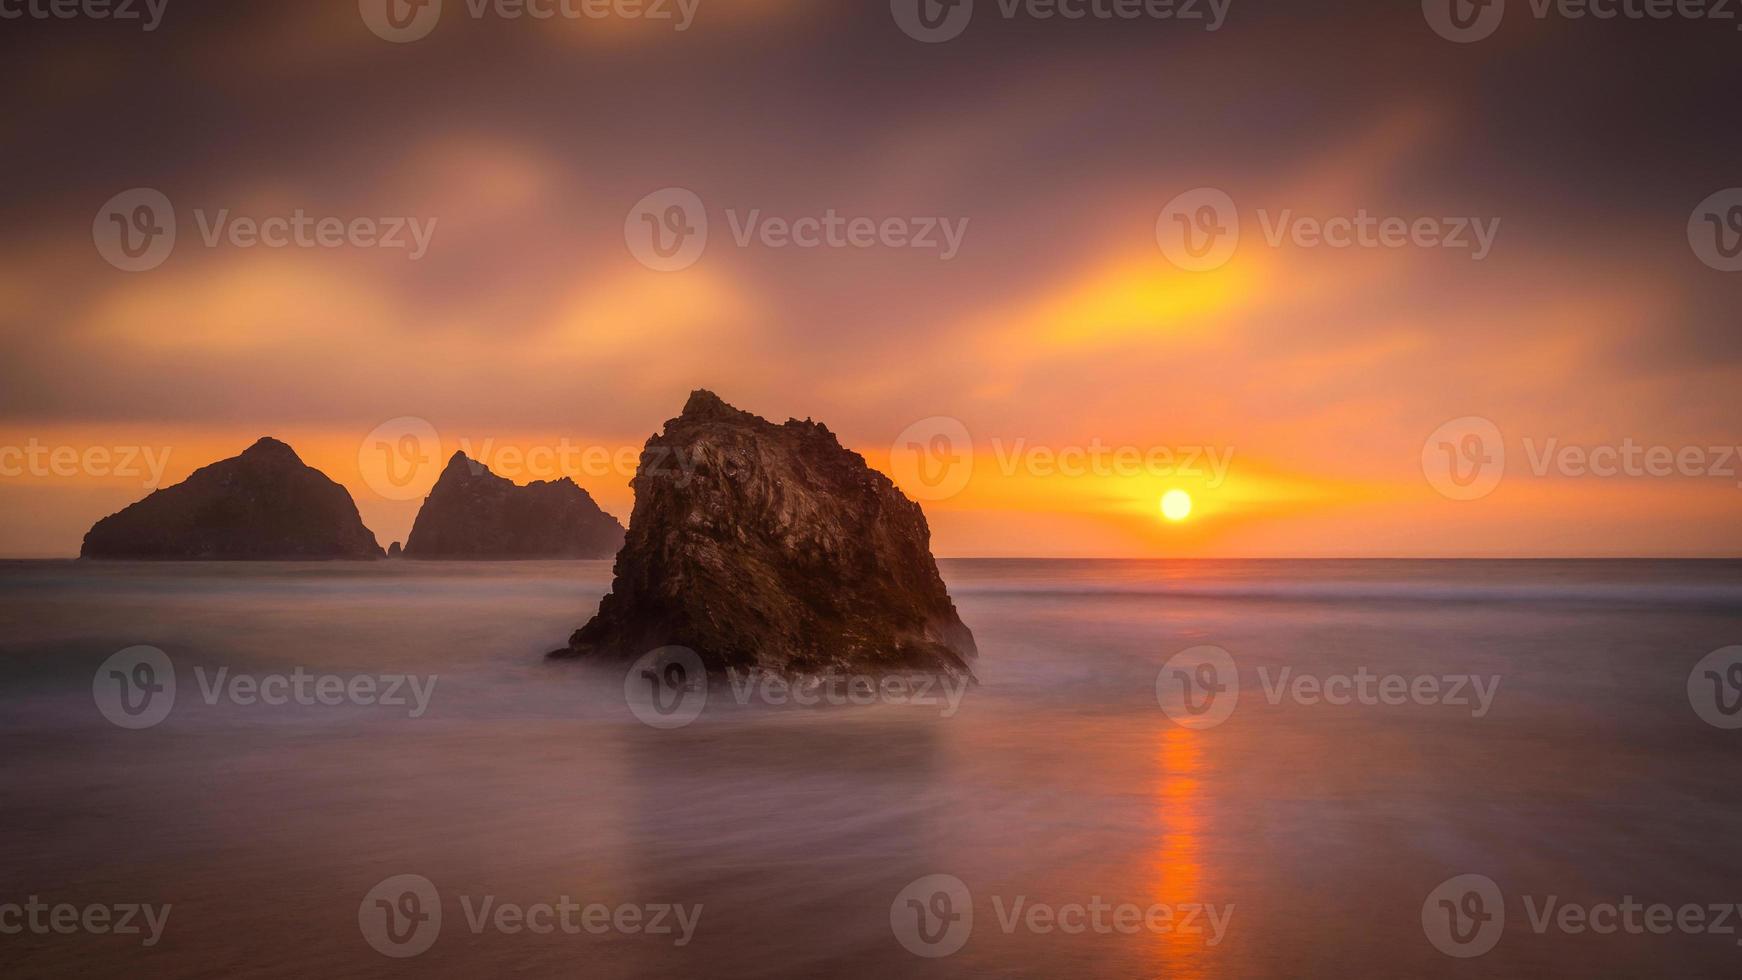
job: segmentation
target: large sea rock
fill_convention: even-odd
[[[574,634],[568,647],[550,654],[614,662],[632,660],[662,646],[673,645],[694,649],[712,676],[750,668],[796,676],[833,670],[879,674],[915,671],[971,676],[969,662],[977,653],[972,634],[959,617],[930,553],[928,524],[920,508],[819,422],[791,420],[779,425],[734,408],[707,390],[693,392],[680,415],[647,442],[632,484],[636,497],[626,544],[616,559],[613,587],[594,618]]]
[[[625,538],[625,530],[618,520],[602,510],[588,493],[568,478],[519,486],[459,452],[455,452],[420,509],[402,553],[406,559],[609,559],[616,555]]]
[[[384,555],[374,536],[363,524],[353,500],[347,490],[301,460],[288,444],[264,437],[238,456],[213,463],[192,473],[185,482],[155,491],[144,499],[96,523],[86,535],[81,552],[82,558],[148,560],[272,560],[377,559]]]

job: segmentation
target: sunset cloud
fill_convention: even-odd
[[[1726,180],[1672,133],[1620,147],[1588,113],[1516,113],[1516,102],[1603,107],[1657,133],[1662,100],[1620,85],[1569,41],[1522,30],[1486,49],[1492,59],[1531,49],[1489,89],[1466,86],[1468,53],[1435,38],[1408,9],[1383,26],[1333,10],[1311,19],[1253,9],[1210,36],[1140,25],[1054,24],[986,17],[949,45],[915,44],[878,8],[826,15],[812,4],[750,1],[704,7],[683,33],[643,24],[534,24],[456,15],[412,45],[383,42],[349,8],[180,10],[154,41],[202,53],[138,75],[112,37],[76,26],[0,69],[39,95],[19,107],[21,132],[57,113],[80,112],[129,151],[49,155],[20,135],[0,136],[17,183],[0,240],[0,424],[9,439],[88,447],[154,440],[176,446],[172,474],[278,434],[349,487],[385,539],[402,533],[416,507],[374,496],[356,469],[357,445],[386,419],[423,418],[444,435],[532,449],[566,439],[636,447],[702,385],[770,418],[817,417],[883,468],[902,430],[931,416],[955,419],[973,436],[974,478],[957,496],[925,502],[940,553],[1160,555],[1723,552],[1741,545],[1734,480],[1561,479],[1517,470],[1524,440],[1712,446],[1735,440],[1742,366],[1731,283],[1687,251],[1686,211]],[[791,219],[828,213],[961,223],[967,231],[952,258],[893,248],[781,248],[733,238],[727,212]],[[202,241],[199,215],[263,216],[308,215],[431,220],[427,255],[373,248],[244,248]],[[0,492],[30,504],[0,512],[0,550],[71,553],[88,524],[126,500],[122,483],[0,476]],[[999,467],[995,447],[1230,447],[1234,462],[1216,487],[1186,476],[1065,477]],[[1450,418],[1488,417],[1511,441],[1507,480],[1482,502],[1449,502],[1422,475],[1423,440]],[[173,256],[152,272],[120,273],[93,248],[91,219],[102,202],[131,187],[155,187],[176,204],[180,235]],[[1361,216],[1497,221],[1489,254],[1425,247],[1305,247],[1275,227]],[[643,267],[623,237],[631,206],[667,186],[694,192],[714,221],[704,256],[679,273]],[[1230,261],[1206,272],[1176,268],[1157,243],[1158,216],[1173,197],[1200,186],[1223,190],[1237,207],[1242,235]],[[626,474],[574,474],[621,513],[629,506]],[[1192,519],[1163,522],[1156,500],[1174,487],[1192,493]],[[139,129],[143,104],[188,107]],[[1312,52],[1353,45],[1370,55],[1327,62]],[[1311,93],[1276,81],[1316,72]],[[100,49],[108,76],[78,67]]]

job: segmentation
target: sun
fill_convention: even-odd
[[[1168,520],[1177,522],[1185,519],[1192,511],[1193,503],[1189,494],[1182,489],[1171,489],[1162,496],[1160,502],[1161,511]]]

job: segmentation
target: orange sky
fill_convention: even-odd
[[[1558,156],[1601,145],[1604,122],[1549,114],[1508,128],[1504,94],[1463,83],[1549,60],[1573,89],[1607,76],[1593,53],[1519,29],[1476,56],[1426,35],[1407,10],[1373,64],[1325,58],[1312,39],[1341,37],[1337,12],[1311,26],[1236,19],[1215,36],[1044,33],[1039,25],[975,23],[973,37],[934,47],[902,39],[876,10],[837,23],[807,6],[773,2],[709,7],[682,37],[620,25],[595,33],[447,22],[426,42],[386,46],[341,11],[256,13],[220,29],[193,24],[164,41],[203,52],[141,91],[141,100],[195,99],[206,124],[174,122],[125,103],[73,43],[41,49],[9,69],[13,81],[58,79],[59,112],[110,113],[137,138],[138,154],[97,155],[69,172],[14,140],[0,149],[55,193],[8,200],[0,263],[0,556],[71,556],[89,524],[145,494],[146,476],[20,468],[7,450],[151,447],[171,482],[270,433],[349,488],[381,544],[403,539],[435,468],[384,495],[365,469],[378,426],[405,417],[427,420],[441,457],[465,446],[517,481],[571,475],[621,518],[631,506],[623,466],[531,464],[563,447],[621,460],[703,386],[766,418],[815,417],[922,500],[943,556],[1737,555],[1742,549],[1742,475],[1598,476],[1532,472],[1531,453],[1546,443],[1712,449],[1742,444],[1742,356],[1734,332],[1736,282],[1699,264],[1684,238],[1688,213],[1722,175],[1663,170],[1635,197],[1564,200]],[[439,220],[427,258],[376,249],[204,247],[194,212],[419,216]],[[734,243],[728,212],[797,217],[824,213],[968,220],[960,254],[947,260],[909,248],[784,249]],[[1489,257],[1429,248],[1345,249],[1268,244],[1260,216],[1492,216],[1502,223]],[[176,204],[181,240],[164,266],[141,274],[111,269],[93,249],[90,218],[113,193],[157,186]],[[1156,244],[1157,215],[1173,196],[1199,185],[1222,188],[1238,203],[1243,234],[1231,262],[1205,273],[1178,270]],[[644,194],[675,185],[698,193],[714,226],[702,261],[675,273],[645,268],[625,245],[624,218]],[[1422,473],[1423,443],[1445,422],[1473,415],[1505,435],[1506,477],[1480,500],[1449,500]],[[941,497],[904,475],[898,436],[936,417],[960,421],[974,466],[961,491]],[[1214,450],[1226,472],[1057,472],[1056,457],[1097,447],[1111,458]],[[1362,97],[1283,110],[1256,97],[1250,74],[1309,71]],[[1164,522],[1156,502],[1175,486],[1194,497],[1188,520]],[[1545,157],[1494,180],[1495,149]],[[1180,78],[1218,94],[1216,105],[1181,94]],[[282,99],[276,113],[238,115],[260,99]],[[1166,93],[1123,103],[1108,91]]]

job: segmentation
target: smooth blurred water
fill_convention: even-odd
[[[939,706],[772,707],[715,695],[694,725],[666,732],[641,724],[623,703],[623,677],[541,659],[591,614],[609,582],[609,563],[135,564],[0,562],[0,828],[0,901],[172,903],[158,946],[119,936],[0,935],[0,968],[9,976],[978,976],[1736,976],[1742,936],[1533,933],[1521,898],[1714,904],[1742,902],[1742,733],[1706,725],[1689,705],[1688,672],[1709,651],[1742,642],[1742,562],[944,561],[943,573],[980,646],[979,681],[952,715]],[[459,897],[526,903],[701,903],[700,927],[686,947],[660,936],[473,933]],[[435,674],[429,707],[206,704],[196,678],[224,667],[232,673]],[[1261,680],[1286,666],[1299,674],[1498,675],[1492,708],[1478,718],[1472,705],[1271,703]],[[998,912],[1024,902],[1233,906],[1220,943],[1176,931],[1071,935],[1005,928]],[[1491,876],[1506,894],[1507,926],[1493,951],[1468,961],[1442,956],[1423,934],[1422,903],[1440,882],[1464,872]],[[132,732],[107,722],[93,702],[93,675],[109,655],[139,643],[161,648],[176,665],[176,707],[159,726]],[[1224,724],[1198,731],[1175,724],[1157,703],[1156,673],[1174,652],[1207,643],[1226,649],[1239,666],[1240,704]],[[422,874],[441,891],[444,922],[433,948],[409,960],[383,957],[361,935],[357,907],[380,880]],[[973,932],[959,953],[920,959],[896,941],[890,906],[912,880],[954,874],[972,891]]]

